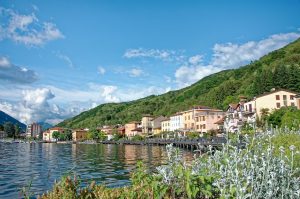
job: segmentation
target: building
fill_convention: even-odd
[[[53,139],[53,136],[52,136],[55,131],[56,133],[56,131],[60,133],[64,133],[65,131],[65,129],[60,127],[54,127],[47,130],[48,131],[43,132],[43,140],[48,142],[52,142],[57,141],[54,137]]]
[[[167,119],[167,118],[163,116],[159,116],[152,120],[153,134],[157,134],[161,133],[162,129],[162,125],[161,127],[162,121],[163,121]]]
[[[264,109],[268,109],[270,113],[271,112],[276,109],[280,109],[281,107],[294,106],[300,108],[300,106],[297,105],[300,104],[299,99],[299,95],[295,92],[289,90],[283,89],[277,89],[279,90],[272,89],[271,92],[265,93],[261,95],[257,96],[250,101],[245,103],[244,107],[246,112],[255,113],[258,118],[262,117],[261,116],[261,110]]]
[[[121,136],[125,136],[125,126],[118,126],[117,130],[118,134],[123,135]]]
[[[154,132],[152,132],[153,130],[152,121],[154,118],[153,116],[149,115],[144,115],[142,118],[141,122],[142,128],[142,134],[146,135],[150,135]]]
[[[96,129],[106,134],[107,135],[112,135],[114,130],[114,127],[106,125],[105,125],[102,127]]]
[[[223,117],[224,117],[225,113],[221,110],[212,108],[205,106],[196,106],[191,109],[186,111],[182,112],[184,128],[184,132],[185,131],[208,132],[206,131],[216,129],[219,127],[215,123]]]
[[[79,141],[83,141],[88,139],[88,131],[87,131],[83,129],[76,129],[72,131],[72,140],[76,142]]]
[[[300,109],[300,94],[299,94],[295,96],[296,104],[297,109]]]
[[[177,113],[175,114],[170,116],[170,131],[182,131],[184,129],[184,125],[183,114],[181,113]]]
[[[131,136],[140,135],[142,135],[142,128],[136,128],[132,130],[131,131]]]
[[[161,121],[161,131],[164,132],[170,132],[170,119],[168,118],[166,119]]]
[[[244,102],[240,102],[240,103],[229,104],[229,105],[226,112],[226,117],[224,121],[224,130],[227,132],[235,132],[239,131],[244,124],[246,121],[247,123],[247,117],[243,114],[245,113],[244,106]]]
[[[8,135],[7,132],[3,131],[0,131],[0,139],[7,138]]]
[[[42,129],[41,125],[40,125],[37,123],[33,123],[28,125],[27,126],[26,133],[26,137],[28,137],[41,138],[42,136]]]
[[[220,127],[215,123],[217,122],[225,116],[225,114],[222,110],[216,109],[205,108],[203,109],[198,109],[195,114],[194,117],[195,121],[194,130],[197,132],[207,133],[210,130],[216,130]]]
[[[126,124],[125,125],[125,136],[129,137],[134,136],[132,130],[139,128],[141,128],[141,122],[133,121],[131,122],[130,122]]]

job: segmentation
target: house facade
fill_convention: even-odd
[[[180,131],[184,129],[184,127],[183,114],[181,113],[177,113],[171,116],[170,117],[170,131]]]
[[[134,133],[131,131],[138,128],[141,128],[141,122],[133,121],[131,122],[130,122],[126,124],[125,125],[125,136],[129,137],[134,136]]]
[[[194,119],[195,117],[195,121],[194,130],[198,132],[206,133],[210,130],[216,130],[218,129],[218,125],[215,123],[225,116],[225,114],[222,110],[216,109],[204,109],[202,110],[198,110],[195,114]]]
[[[56,141],[55,137],[54,139],[52,135],[53,135],[53,132],[57,131],[61,133],[64,133],[64,128],[58,127],[54,127],[47,130],[48,131],[43,132],[43,140],[45,141],[52,142]]]
[[[215,123],[223,117],[224,117],[225,113],[221,110],[208,107],[204,106],[197,106],[187,111],[182,112],[183,118],[184,130],[186,131],[207,132],[208,130],[217,129],[219,125],[215,124]]]
[[[88,131],[87,131],[83,129],[76,129],[72,131],[72,140],[76,142],[78,141],[82,141],[87,140],[88,136],[86,135],[88,135]]]
[[[152,128],[153,128],[152,130],[153,134],[157,134],[161,133],[162,129],[162,121],[166,120],[167,118],[163,116],[161,116],[154,118],[152,121]]]
[[[169,132],[170,130],[170,119],[168,118],[162,121],[161,122],[161,131],[164,132]]]
[[[246,112],[255,113],[258,118],[261,118],[261,110],[264,109],[268,109],[270,114],[273,110],[277,109],[279,109],[282,107],[292,106],[300,108],[298,105],[300,103],[297,99],[297,93],[295,92],[284,89],[280,89],[276,90],[273,89],[271,92],[267,93],[257,96],[252,100],[244,104],[245,110]]]
[[[152,121],[154,118],[153,116],[149,115],[144,115],[142,118],[141,122],[142,134],[147,135],[149,135],[153,133],[152,130],[153,130]]]

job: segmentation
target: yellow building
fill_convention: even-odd
[[[246,112],[255,112],[258,117],[260,118],[262,109],[269,109],[269,113],[276,109],[280,109],[282,107],[291,106],[295,106],[296,108],[298,102],[296,98],[297,93],[289,90],[282,89],[274,90],[274,88],[271,92],[267,93],[257,96],[252,100],[244,104],[244,108]]]
[[[72,131],[72,140],[76,142],[79,141],[87,140],[88,138],[88,131],[87,131],[83,129],[76,129]]]
[[[54,131],[55,133],[56,131],[60,133],[64,133],[64,128],[58,127],[54,127],[47,130],[48,131],[43,132],[43,140],[48,142],[52,142],[57,141],[56,139],[52,137]]]
[[[161,131],[164,132],[169,132],[170,130],[170,119],[168,118],[162,121],[161,122]]]
[[[216,129],[219,127],[215,123],[223,117],[224,117],[225,113],[221,110],[215,109],[209,107],[203,106],[196,106],[191,109],[186,111],[182,112],[183,117],[184,129],[188,131],[206,132],[209,130]]]
[[[141,122],[142,130],[142,134],[147,135],[152,134],[153,127],[152,125],[152,121],[154,118],[153,116],[149,115],[144,115],[142,118]]]

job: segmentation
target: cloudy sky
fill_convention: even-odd
[[[110,1],[88,1],[83,0],[73,1],[22,1],[0,0],[0,109],[25,123],[36,121],[45,121],[53,124],[103,103],[127,101],[147,96],[151,94],[159,94],[187,86],[210,74],[226,69],[239,67],[289,43],[300,37],[300,0],[270,1],[216,1],[212,0],[194,1],[155,0],[147,1],[122,0]]]

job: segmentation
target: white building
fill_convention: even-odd
[[[171,116],[170,117],[170,131],[183,130],[184,128],[184,122],[182,113],[177,113]]]

